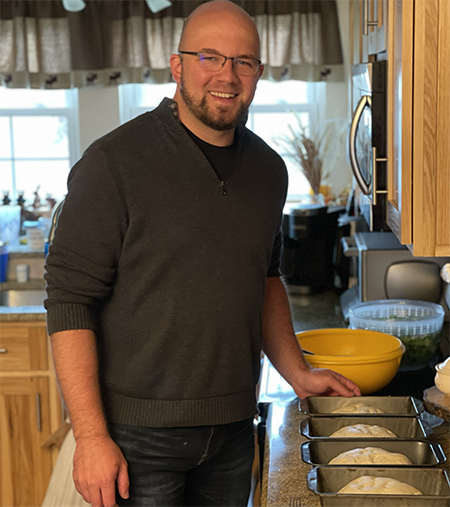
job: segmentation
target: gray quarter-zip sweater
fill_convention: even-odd
[[[287,188],[287,173],[282,159],[258,137],[242,125],[238,130],[239,141],[235,167],[228,181],[220,182],[212,167],[178,120],[176,102],[165,98],[157,108],[127,123],[95,142],[71,171],[66,199],[46,262],[48,333],[73,329],[91,329],[96,332],[102,397],[107,421],[144,426],[165,427],[223,424],[251,417],[256,413],[255,388],[259,378],[265,284],[275,238],[280,229]]]

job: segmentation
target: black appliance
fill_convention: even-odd
[[[359,188],[356,200],[361,213],[367,222],[371,231],[389,230],[386,224],[387,170],[387,110],[386,101],[387,73],[385,61],[377,61],[352,66],[352,88],[353,116],[350,128],[349,139],[349,157],[351,167]]]
[[[289,214],[284,214],[283,227],[283,250],[281,270],[287,284],[291,286],[292,292],[300,294],[316,294],[334,288],[335,284],[334,258],[338,226],[338,218],[345,210],[344,206],[331,207],[320,205],[300,205],[290,210]]]

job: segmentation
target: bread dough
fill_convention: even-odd
[[[392,494],[403,495],[401,494],[410,495],[422,495],[422,492],[410,485],[399,481],[395,479],[387,477],[362,476],[350,482],[338,491],[338,493],[357,494]]]
[[[373,406],[369,406],[363,403],[356,403],[341,407],[340,407],[332,411],[332,413],[384,413],[384,411],[378,408]]]
[[[353,438],[370,437],[368,438],[376,437],[380,438],[387,437],[396,437],[395,433],[383,427],[376,425],[358,424],[347,426],[341,428],[333,433],[330,437],[340,437]]]
[[[356,448],[342,453],[330,460],[329,465],[343,464],[385,464],[408,465],[412,464],[408,457],[400,453],[395,453],[376,447],[368,447],[364,448]]]

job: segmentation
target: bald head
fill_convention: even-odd
[[[199,30],[203,30],[209,26],[213,30],[214,23],[219,20],[223,23],[229,24],[230,29],[234,29],[238,26],[248,31],[248,35],[254,38],[255,43],[257,50],[255,57],[259,58],[259,36],[255,25],[252,19],[246,11],[232,2],[227,0],[213,0],[203,4],[198,7],[186,18],[181,35],[178,50],[190,50],[189,45],[192,39]],[[202,49],[198,47],[196,50]]]

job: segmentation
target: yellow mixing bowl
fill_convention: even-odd
[[[321,368],[328,368],[345,376],[357,384],[361,390],[362,395],[370,394],[386,386],[394,377],[398,370],[402,356],[406,349],[400,339],[391,335],[375,331],[341,328],[343,329],[324,329],[301,332],[296,334],[301,347],[314,353],[314,355],[305,355],[305,358],[312,367]]]

